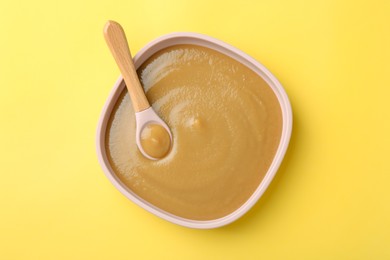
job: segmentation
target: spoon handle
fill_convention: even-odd
[[[139,112],[151,107],[146,97],[143,89],[139,81],[138,75],[137,75],[124,31],[120,24],[114,21],[108,21],[104,28],[104,36],[108,46],[116,62],[125,81],[128,91],[130,95],[135,112]]]

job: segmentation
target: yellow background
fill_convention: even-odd
[[[390,259],[390,8],[390,1],[308,1],[304,0],[288,1],[159,1],[90,1],[71,0],[65,1],[39,0],[0,1],[0,259]],[[282,83],[290,97],[294,114],[294,125],[290,148],[274,181],[264,196],[248,214],[229,226],[213,230],[194,230],[177,226],[151,215],[122,196],[105,177],[98,164],[95,152],[95,132],[101,109],[119,73],[102,37],[102,29],[107,18],[123,23],[134,54],[153,38],[175,31],[192,31],[206,34],[222,40],[248,53],[269,68]]]

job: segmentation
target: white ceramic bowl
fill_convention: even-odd
[[[244,214],[255,204],[265,191],[274,177],[282,161],[288,146],[292,129],[292,111],[288,97],[278,80],[261,64],[243,52],[223,42],[208,36],[192,33],[173,33],[161,37],[149,43],[135,55],[134,60],[136,69],[142,65],[148,58],[158,51],[167,47],[180,44],[188,44],[197,45],[213,49],[233,58],[250,68],[265,80],[275,93],[279,101],[281,107],[283,118],[283,126],[281,138],[279,146],[273,161],[268,171],[256,190],[252,195],[242,206],[232,213],[219,219],[203,221],[186,219],[174,215],[164,211],[144,200],[138,196],[123,184],[116,175],[110,165],[105,148],[105,142],[107,125],[114,106],[118,98],[124,89],[125,85],[122,76],[117,80],[104,107],[98,124],[97,135],[97,155],[102,168],[105,174],[112,183],[122,194],[135,203],[150,212],[164,219],[179,225],[193,228],[206,229],[214,228],[226,225],[236,220]]]

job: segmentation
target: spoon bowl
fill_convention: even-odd
[[[136,142],[139,149],[143,155],[149,159],[153,160],[157,160],[159,158],[153,157],[146,152],[141,143],[141,135],[143,131],[148,125],[155,124],[162,126],[166,130],[169,135],[170,139],[170,143],[172,144],[172,135],[170,130],[168,126],[157,114],[152,107],[149,108],[140,112],[136,112],[135,114],[136,120]]]

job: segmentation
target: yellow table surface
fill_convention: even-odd
[[[0,7],[0,259],[390,259],[390,1],[378,1],[212,1],[208,0],[186,1],[83,1],[77,0],[59,1],[39,0],[2,1]],[[206,34],[222,40],[242,50],[261,62],[280,80],[291,100],[294,116],[293,134],[287,155],[271,186],[253,209],[242,218],[229,226],[212,230],[194,230],[174,225],[146,212],[121,195],[105,177],[98,163],[95,151],[95,131],[102,107],[119,73],[103,39],[102,29],[107,19],[117,20],[124,25],[133,53],[157,37],[173,31],[192,31]]]

